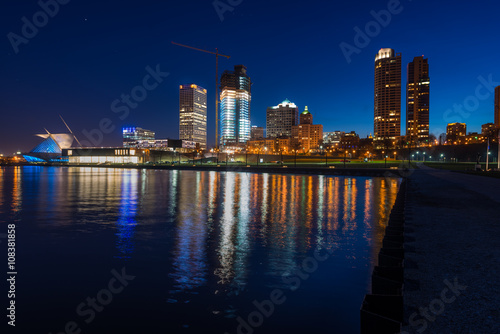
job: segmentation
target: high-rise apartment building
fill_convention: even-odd
[[[461,138],[465,137],[467,128],[465,123],[449,123],[447,126],[446,139],[450,145],[451,144],[452,144]]]
[[[298,113],[299,115],[298,107],[287,99],[280,104],[276,106],[268,107],[266,114],[266,129],[268,138],[287,137],[291,137],[292,126],[297,125],[298,123]]]
[[[486,123],[481,126],[481,134],[486,137],[492,138],[497,137],[497,128],[494,123]]]
[[[251,81],[246,71],[246,67],[242,65],[236,65],[233,71],[226,71],[222,74],[220,87],[221,91],[220,100],[220,145],[233,145],[243,144],[250,139],[251,132],[250,117],[251,87]]]
[[[123,147],[136,147],[138,141],[145,140],[155,140],[155,132],[137,127],[125,127],[122,129],[123,139]]]
[[[407,71],[406,104],[406,132],[407,140],[414,144],[427,144],[429,139],[429,102],[430,84],[428,59],[424,59],[424,56],[415,57],[413,61],[408,64]]]
[[[195,84],[191,84],[189,85],[181,85],[179,93],[179,117],[180,121],[179,130],[179,139],[199,143],[202,149],[206,149],[207,145],[207,90]]]
[[[382,48],[375,57],[375,73],[374,118],[374,141],[376,146],[378,141],[380,147],[383,141],[388,140],[394,140],[400,135],[401,119],[401,53],[395,54],[394,50],[389,48]]]

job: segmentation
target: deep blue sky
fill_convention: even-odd
[[[214,142],[214,100],[215,60],[213,56],[171,45],[172,41],[212,50],[216,47],[232,59],[220,59],[220,70],[230,69],[237,64],[245,64],[253,82],[251,112],[252,124],[265,126],[265,107],[278,104],[287,97],[302,109],[307,105],[313,114],[315,123],[324,124],[324,131],[356,131],[363,137],[373,132],[373,102],[374,56],[381,47],[390,47],[403,54],[403,85],[406,80],[406,64],[419,54],[429,58],[431,82],[431,132],[438,134],[444,131],[448,121],[462,121],[467,123],[469,131],[480,131],[481,124],[493,121],[493,95],[475,100],[480,103],[468,114],[446,113],[455,104],[474,101],[480,76],[500,83],[500,45],[498,41],[500,3],[496,1],[401,1],[402,11],[392,16],[390,24],[382,29],[348,64],[339,46],[342,41],[354,45],[354,26],[363,29],[373,18],[369,12],[387,9],[388,1],[274,1],[244,0],[221,20],[211,1],[91,1],[71,0],[26,44],[21,44],[16,55],[7,35],[11,32],[21,35],[22,17],[26,17],[32,22],[33,15],[41,9],[36,1],[7,0],[2,2],[0,26],[3,33],[0,56],[2,65],[0,111],[0,153],[9,154],[17,150],[28,151],[40,141],[32,134],[44,132],[44,127],[53,132],[64,132],[65,128],[57,115],[62,114],[80,140],[86,139],[81,131],[98,128],[101,119],[108,117],[116,128],[112,133],[104,135],[103,146],[121,145],[121,126],[134,125],[156,131],[158,138],[178,138],[178,84],[195,82],[209,90],[209,141]],[[148,66],[155,67],[171,74],[123,121],[109,108],[112,102],[142,82]],[[481,90],[480,94],[487,95],[488,90]],[[405,107],[403,103],[402,111],[404,123]]]

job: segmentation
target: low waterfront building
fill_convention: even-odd
[[[124,164],[129,163],[142,163],[145,161],[148,150],[142,150],[131,148],[115,147],[117,148],[75,148],[63,149],[62,155],[68,158],[69,163],[77,164],[86,163],[84,164],[93,163],[99,164],[112,163]]]

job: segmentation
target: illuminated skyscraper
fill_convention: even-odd
[[[428,59],[424,59],[424,56],[415,57],[413,61],[408,64],[407,71],[407,93],[406,98],[407,102],[406,111],[406,133],[408,140],[412,143],[420,143],[424,144],[428,143],[429,137],[429,103],[430,83]]]
[[[495,110],[494,122],[495,126],[500,129],[500,86],[497,86],[495,89],[495,99],[494,112]]]
[[[381,142],[388,140],[394,140],[400,135],[401,119],[401,53],[395,54],[394,50],[389,48],[383,48],[377,54],[375,60],[375,80],[374,113],[374,141],[376,146],[381,146]]]
[[[191,141],[199,143],[201,148],[205,150],[207,143],[207,90],[194,84],[189,85],[180,85],[179,106],[179,116],[180,120],[179,133],[179,139]]]
[[[268,138],[285,137],[289,137],[292,135],[291,130],[293,126],[298,124],[298,107],[287,99],[277,106],[269,107],[267,108],[266,117],[266,129]]]
[[[234,67],[234,71],[225,71],[222,75],[221,79],[220,112],[220,144],[225,146],[232,144],[243,144],[250,139],[251,132],[250,117],[251,87],[251,81],[246,72],[246,67],[242,65],[238,65]]]

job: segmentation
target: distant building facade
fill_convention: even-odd
[[[226,71],[222,74],[220,87],[221,91],[220,100],[220,145],[227,146],[243,144],[250,139],[251,134],[250,117],[251,89],[251,82],[250,78],[247,74],[247,70],[245,66],[241,65],[236,65],[233,71]]]
[[[486,137],[493,138],[497,137],[497,128],[494,123],[486,123],[481,126],[481,134],[485,136]]]
[[[263,153],[261,154],[269,153],[273,153],[275,144],[275,139],[263,138],[259,139],[247,141],[246,146],[248,152],[251,153]]]
[[[298,107],[293,103],[286,99],[279,105],[267,108],[266,117],[266,130],[268,138],[287,137],[291,137],[292,133],[292,126],[298,125],[298,113],[299,115]]]
[[[134,143],[140,140],[154,140],[155,138],[155,132],[151,131],[152,130],[143,129],[139,127],[125,127],[122,129],[123,137],[123,147],[133,147]]]
[[[424,56],[415,57],[413,61],[408,64],[407,70],[406,105],[406,132],[407,140],[416,144],[427,144],[429,140],[429,104],[430,84],[428,59],[424,59]]]
[[[328,145],[335,145],[340,143],[342,136],[346,133],[342,131],[334,131],[332,132],[323,132],[323,144]]]
[[[357,135],[355,131],[350,131],[352,132],[346,133],[341,137],[340,146],[343,150],[348,150],[350,151],[358,149],[360,143],[360,139],[358,133]]]
[[[383,48],[378,53],[375,58],[374,113],[374,142],[379,143],[385,140],[393,140],[400,135],[401,119],[401,53],[396,54],[394,50],[389,48]]]
[[[467,128],[465,123],[448,123],[447,128],[446,137],[448,144],[452,144],[456,142],[461,138],[465,137],[467,133],[467,131],[466,133]]]
[[[207,90],[195,84],[180,85],[179,96],[179,138],[182,140],[193,141],[200,144],[201,149],[206,149],[207,145]]]
[[[313,125],[313,119],[312,114],[308,111],[308,107],[306,106],[304,111],[300,115],[300,124],[298,125],[292,126],[292,132],[291,149],[297,149],[305,153],[306,153],[312,150],[318,149],[323,139],[323,125]]]
[[[252,126],[251,131],[251,140],[256,140],[265,138],[264,137],[264,127]]]

